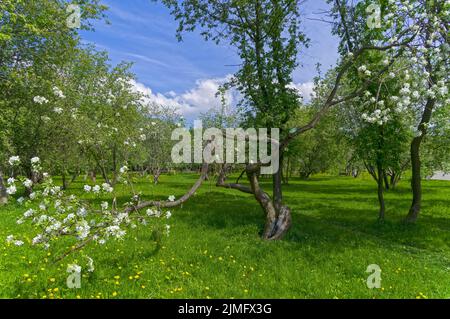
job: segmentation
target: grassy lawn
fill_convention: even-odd
[[[15,224],[16,219],[24,210],[13,203],[0,208],[0,297],[5,298],[331,298],[450,298],[450,182],[424,181],[424,209],[417,225],[405,225],[400,222],[408,210],[410,200],[409,185],[405,178],[395,190],[386,193],[387,206],[386,223],[377,223],[377,203],[375,182],[368,178],[357,178],[318,176],[308,181],[293,180],[285,188],[285,200],[293,209],[293,227],[283,241],[265,242],[258,237],[264,222],[264,217],[256,201],[248,195],[234,191],[216,188],[213,181],[207,182],[187,204],[172,211],[171,234],[158,245],[154,242],[151,230],[142,226],[130,231],[124,241],[111,242],[104,246],[91,246],[85,252],[95,260],[95,273],[83,273],[81,290],[66,288],[67,264],[74,261],[72,257],[55,264],[47,251],[9,245],[4,241],[8,234],[24,234],[29,230],[28,226]],[[162,176],[160,185],[153,186],[147,181],[139,180],[137,186],[143,193],[145,198],[165,198],[173,194],[179,198],[198,176],[186,174],[174,176]],[[366,267],[371,264],[378,264],[382,270],[382,289],[368,289]],[[80,180],[71,185],[71,192],[80,193],[84,183]],[[127,189],[121,189],[121,200],[126,201]]]

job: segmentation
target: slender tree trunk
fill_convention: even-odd
[[[284,184],[288,185],[289,183],[290,166],[290,158],[288,158],[286,162],[286,168],[283,172],[283,180]]]
[[[68,188],[68,183],[66,178],[66,174],[64,171],[62,174],[62,189],[65,190]]]
[[[79,175],[79,174],[78,170],[77,172],[75,172],[72,176],[70,183],[72,183],[76,180]]]
[[[6,191],[6,184],[4,180],[3,173],[4,172],[0,171],[0,205],[3,205],[7,203],[8,201],[8,195]]]
[[[154,170],[153,173],[153,181],[155,185],[158,184],[160,175],[161,175],[161,170],[162,169],[158,168]]]
[[[90,172],[90,177],[93,183],[96,183],[96,171],[94,170]]]
[[[390,185],[388,179],[386,171],[383,170],[383,180],[385,185],[385,189],[388,190],[390,189]]]
[[[405,220],[408,223],[412,223],[416,222],[420,212],[421,208],[422,195],[421,172],[420,147],[423,139],[427,132],[427,127],[431,119],[432,114],[434,106],[436,101],[430,98],[427,101],[422,117],[421,122],[418,127],[420,135],[415,137],[412,142],[410,150],[412,170],[412,175],[411,184],[413,196],[412,203],[408,214]]]
[[[100,166],[101,174],[102,172],[102,177],[104,178],[105,182],[111,185],[111,183],[109,179],[106,171],[104,167],[102,166]]]
[[[118,180],[117,167],[117,148],[118,147],[114,146],[113,151],[113,176],[112,185],[114,185],[116,184]]]
[[[384,172],[380,163],[378,163],[377,166],[377,171],[378,179],[377,177],[378,191],[378,198],[380,207],[379,214],[379,220],[383,221],[385,217],[385,205],[383,191],[384,190],[383,183],[383,178]]]
[[[421,173],[420,148],[422,137],[415,137],[412,143],[410,151],[411,153],[412,175],[411,184],[413,196],[412,203],[408,214],[406,218],[406,222],[414,223],[417,219],[420,212],[421,206],[422,196]]]

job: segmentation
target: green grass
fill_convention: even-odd
[[[294,180],[284,188],[285,201],[291,206],[293,213],[293,227],[283,241],[264,242],[258,237],[264,222],[264,216],[256,201],[248,195],[234,191],[216,188],[212,181],[205,184],[189,202],[173,211],[171,236],[164,237],[160,247],[154,242],[150,228],[140,227],[129,232],[124,241],[111,242],[104,246],[91,246],[85,252],[95,260],[96,272],[83,275],[81,289],[67,289],[66,284],[66,268],[72,257],[54,265],[45,251],[8,245],[4,239],[8,234],[25,234],[30,228],[15,223],[16,218],[23,213],[23,209],[13,204],[0,208],[0,298],[136,298],[427,298],[450,298],[450,182],[425,181],[423,210],[417,225],[406,225],[401,222],[408,209],[411,197],[407,180],[402,181],[396,190],[386,192],[387,220],[383,223],[377,222],[377,202],[374,182],[368,178],[354,178],[318,176],[308,181]],[[172,194],[179,196],[193,183],[197,176],[188,175],[162,176],[160,185],[154,186],[140,179],[137,185],[146,198],[165,198]],[[382,289],[368,289],[366,285],[368,264],[378,264],[382,270]],[[83,181],[78,181],[71,186],[70,192],[81,193]],[[120,195],[125,196],[127,191],[123,188]]]

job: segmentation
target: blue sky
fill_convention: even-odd
[[[134,62],[133,70],[136,74],[142,89],[153,95],[158,102],[176,101],[176,103],[195,108],[197,103],[211,103],[211,98],[205,98],[226,76],[235,72],[237,67],[230,66],[239,62],[233,48],[225,44],[217,45],[213,43],[204,41],[198,33],[191,33],[185,34],[183,43],[178,42],[175,36],[177,25],[167,8],[158,3],[148,0],[132,0],[128,1],[114,0],[104,0],[103,3],[110,7],[107,14],[112,25],[108,25],[103,21],[95,22],[95,32],[82,32],[82,41],[95,44],[99,49],[108,51],[113,65],[122,61],[129,61]],[[315,13],[328,7],[324,0],[307,0],[304,5],[304,31],[311,40],[311,47],[301,53],[301,61],[303,66],[294,72],[294,83],[301,87],[310,88],[308,84],[316,74],[315,66],[318,62],[322,64],[324,70],[334,63],[337,57],[337,39],[331,36],[329,24],[308,19],[318,17]],[[206,106],[201,104],[199,109],[204,111]],[[191,109],[188,113],[199,113]]]

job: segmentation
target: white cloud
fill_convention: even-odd
[[[229,78],[229,76],[223,78],[207,79],[198,80],[195,87],[181,94],[176,94],[175,92],[171,91],[165,94],[153,92],[150,88],[141,83],[133,81],[132,83],[136,90],[146,95],[148,102],[166,106],[177,109],[180,114],[189,119],[196,119],[202,113],[204,113],[211,109],[222,107],[221,96],[217,96],[220,86],[226,82]],[[227,107],[234,104],[235,102],[232,92],[227,92],[225,95],[225,99]]]
[[[313,82],[306,82],[304,83],[293,83],[289,86],[292,88],[296,89],[301,95],[304,99],[305,102],[309,102],[314,95],[314,90],[315,86]]]
[[[176,109],[179,114],[190,120],[197,119],[201,113],[205,113],[211,109],[218,109],[222,107],[221,96],[217,94],[221,85],[228,81],[232,75],[221,78],[203,79],[196,81],[195,87],[178,95],[175,91],[170,91],[164,94],[155,92],[150,88],[141,83],[134,81],[132,83],[136,90],[142,93],[146,96],[147,102],[165,106]],[[314,82],[307,82],[305,83],[293,83],[289,86],[296,89],[303,96],[306,102],[310,101],[314,93]],[[237,104],[238,92],[225,92],[225,98],[227,109]]]

